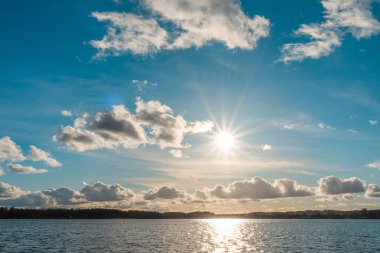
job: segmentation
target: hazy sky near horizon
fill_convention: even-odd
[[[380,4],[374,0],[290,0],[284,1],[192,0],[167,0],[23,1],[3,1],[0,13],[0,205],[29,207],[92,206],[157,210],[208,210],[218,212],[273,210],[379,208],[380,202],[380,75],[378,62],[380,58]]]

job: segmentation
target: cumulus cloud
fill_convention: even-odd
[[[14,142],[12,141],[10,137],[6,136],[0,139],[0,162],[3,161],[7,160],[16,162],[17,161],[23,161],[27,158],[22,154],[22,151],[20,147]]]
[[[162,148],[170,147],[175,148],[184,148],[191,145],[182,143],[186,134],[194,134],[209,131],[213,128],[214,124],[210,121],[198,121],[190,122],[185,120],[183,116],[179,115],[174,115],[172,109],[158,101],[151,101],[145,102],[140,98],[136,98],[136,111],[134,115],[123,105],[114,106],[111,110],[103,112],[99,112],[92,118],[88,115],[75,119],[73,126],[65,126],[60,128],[57,134],[53,136],[53,140],[59,142],[63,143],[70,149],[78,151],[83,151],[102,148],[115,148],[120,146],[126,148],[136,148],[141,145],[150,144],[157,144]]]
[[[335,176],[327,176],[329,177],[321,178],[318,182],[318,193],[325,195],[351,194],[358,193],[362,193],[365,191],[365,187],[366,185],[364,181],[356,177],[353,177],[345,179],[341,179]]]
[[[24,193],[20,188],[9,184],[4,182],[0,182],[0,199],[5,198],[16,197]]]
[[[119,201],[127,199],[132,198],[134,195],[133,191],[118,184],[112,185],[105,184],[101,182],[97,182],[93,184],[86,185],[82,188],[80,192],[83,194],[88,201],[100,201],[98,202],[107,201]]]
[[[94,120],[88,125],[89,130],[93,130],[98,132],[102,138],[111,143],[116,142],[119,146],[120,144],[126,148],[136,147],[142,144],[147,142],[147,138],[144,130],[140,124],[136,120],[128,110],[122,105],[114,106],[112,110],[104,112],[98,112],[95,116]]]
[[[136,104],[136,117],[141,123],[150,127],[154,136],[154,141],[158,142],[158,145],[162,148],[168,147],[181,148],[188,146],[182,144],[185,133],[199,133],[209,131],[213,127],[213,123],[209,121],[198,121],[189,123],[180,115],[173,115],[172,109],[158,101],[151,101],[145,102],[141,99],[137,97]]]
[[[128,13],[108,12],[93,12],[92,16],[100,22],[107,22],[107,34],[100,40],[94,40],[90,41],[91,45],[98,50],[97,57],[102,57],[111,55],[118,56],[126,53],[141,54],[147,54],[157,52],[168,45],[168,34],[166,30],[160,27],[155,19],[147,18]]]
[[[16,198],[4,199],[0,199],[0,205],[10,206],[23,207],[44,207],[55,206],[56,204],[55,200],[51,197],[44,194],[40,192],[37,192],[33,193],[29,193],[22,195]]]
[[[380,198],[380,189],[377,185],[373,184],[369,184],[367,189],[365,193],[365,196],[368,198]]]
[[[225,187],[225,186],[218,185],[210,191],[210,194],[218,198],[227,199],[252,199],[256,200],[263,199],[271,199],[289,197],[301,197],[310,196],[314,195],[312,189],[302,185],[298,185],[295,181],[287,179],[278,179],[273,182],[270,182],[260,177],[255,177],[248,180],[236,181],[232,183]]]
[[[62,110],[61,113],[62,116],[68,117],[72,116],[72,112],[67,110]]]
[[[224,44],[227,48],[232,49],[241,48],[239,49],[251,50],[256,47],[259,40],[268,36],[270,29],[270,21],[261,16],[248,17],[243,11],[239,0],[208,0],[202,1],[180,0],[143,0],[142,4],[152,17],[143,17],[128,13],[110,12],[95,12],[91,15],[101,22],[108,22],[107,33],[102,40],[94,40],[90,42],[92,46],[98,49],[97,56],[118,55],[127,53],[140,54],[147,54],[156,52],[163,49],[168,50],[184,49],[192,47],[201,47],[211,42],[218,42]],[[158,21],[167,24],[171,27],[170,31],[164,29],[159,25]]]
[[[30,145],[29,158],[30,160],[35,161],[43,161],[48,165],[52,167],[58,167],[62,166],[62,163],[61,163],[52,157],[50,153],[47,152],[40,149],[33,145]]]
[[[54,198],[55,204],[60,205],[71,205],[81,203],[85,201],[84,196],[79,192],[66,187],[56,189],[54,188],[48,189],[50,190],[41,191],[41,193],[52,198]]]
[[[294,33],[298,36],[305,36],[309,37],[311,41],[306,43],[295,43],[285,44],[281,50],[282,54],[280,61],[286,62],[295,61],[301,61],[307,58],[316,59],[331,54],[337,47],[341,46],[342,37],[347,33],[350,33],[357,39],[367,38],[377,34],[380,32],[380,23],[376,20],[371,11],[371,5],[374,0],[322,0],[322,5],[325,10],[324,14],[325,22],[318,24],[304,24]]]
[[[31,166],[27,166],[19,164],[13,164],[11,163],[7,165],[8,170],[9,170],[15,173],[20,174],[39,174],[49,172],[45,169],[37,169]]]
[[[170,186],[163,186],[163,187],[151,189],[143,194],[145,200],[153,200],[158,198],[161,199],[172,199],[181,198],[185,196],[185,192],[174,187]]]

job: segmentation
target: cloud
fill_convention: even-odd
[[[380,198],[380,189],[377,185],[373,184],[369,184],[367,189],[365,193],[365,196],[368,198]]]
[[[286,63],[292,61],[302,61],[306,58],[318,59],[323,56],[327,56],[333,52],[335,48],[339,47],[341,45],[341,41],[340,34],[331,27],[332,23],[330,23],[320,25],[318,24],[307,25],[303,25],[294,33],[298,36],[308,36],[313,41],[306,43],[293,43],[285,44],[281,49],[282,56],[279,60]]]
[[[153,200],[158,198],[161,199],[173,199],[180,198],[184,197],[186,193],[184,191],[176,189],[175,187],[169,186],[163,186],[163,187],[151,189],[143,194],[145,200]]]
[[[61,113],[62,116],[68,117],[72,116],[72,112],[67,110],[62,110]]]
[[[286,62],[295,61],[302,61],[306,58],[318,59],[318,58],[331,54],[337,47],[341,46],[342,37],[347,33],[350,33],[357,39],[367,38],[377,34],[380,32],[380,23],[376,20],[371,11],[371,5],[374,0],[322,0],[321,2],[325,10],[324,14],[325,22],[318,24],[302,24],[300,28],[294,33],[298,36],[306,36],[310,38],[311,42],[303,43],[295,43],[285,44],[281,50],[282,54],[280,61]]]
[[[227,48],[232,49],[240,48],[246,50],[252,50],[257,46],[257,42],[261,39],[269,36],[270,26],[270,22],[266,18],[257,15],[250,19],[243,11],[239,0],[206,0],[202,1],[180,0],[142,0],[142,5],[145,9],[152,17],[143,17],[128,13],[112,12],[95,12],[91,15],[101,22],[108,22],[107,29],[107,34],[100,40],[94,40],[89,43],[98,50],[97,57],[102,57],[110,55],[119,55],[128,53],[137,54],[148,54],[157,52],[161,50],[170,50],[185,49],[193,47],[198,48],[212,42],[218,42],[224,44]],[[159,21],[167,26],[168,30],[163,29],[158,22]]]
[[[48,170],[44,169],[37,169],[31,166],[27,166],[19,164],[13,164],[11,163],[7,165],[8,170],[12,171],[13,172],[19,174],[39,174],[48,172]]]
[[[75,204],[82,203],[85,201],[83,195],[79,192],[66,187],[63,187],[58,189],[52,188],[48,190],[42,191],[41,192],[41,193],[47,196],[54,198],[56,204],[59,205],[71,205]]]
[[[177,30],[178,35],[168,47],[170,49],[180,49],[194,47],[199,48],[212,41],[223,43],[227,48],[232,49],[238,48],[251,50],[256,47],[258,40],[269,36],[270,22],[262,16],[256,16],[253,18],[248,18],[242,10],[240,1],[220,0],[193,1],[189,0],[144,0],[146,7],[166,21],[173,23]]]
[[[141,145],[148,144],[157,144],[162,148],[170,147],[175,148],[182,148],[189,147],[189,144],[182,144],[185,135],[192,133],[201,133],[211,130],[214,125],[211,121],[202,121],[188,122],[180,115],[174,115],[172,109],[158,101],[151,101],[145,102],[140,98],[136,98],[136,111],[134,115],[127,110],[123,105],[114,106],[111,110],[103,112],[98,112],[92,120],[89,115],[77,118],[74,122],[74,126],[69,126],[61,127],[57,134],[53,136],[53,140],[66,144],[69,149],[80,151],[102,148],[115,148],[121,146],[125,148],[136,148]],[[144,127],[148,130],[146,134]]]
[[[268,144],[263,144],[265,145],[261,145],[261,150],[263,151],[267,151],[272,150],[272,146]]]
[[[16,197],[24,193],[20,188],[9,184],[4,182],[0,182],[0,199],[5,198]]]
[[[374,163],[367,164],[367,167],[371,168],[378,169],[380,170],[380,162],[372,162]]]
[[[5,175],[5,172],[3,168],[1,166],[0,169],[0,176],[3,175]]]
[[[168,152],[175,158],[182,158],[183,156],[183,154],[181,150],[177,150],[173,149]]]
[[[204,121],[188,122],[180,115],[173,115],[172,109],[158,101],[151,101],[145,102],[141,99],[137,97],[136,104],[136,117],[138,121],[152,129],[152,133],[154,136],[154,141],[162,148],[168,147],[179,148],[187,147],[190,145],[183,145],[182,142],[185,134],[190,133],[200,133],[208,131],[212,129],[213,125],[212,121]]]
[[[0,205],[8,206],[25,207],[44,207],[55,206],[56,204],[55,200],[51,197],[44,194],[40,192],[35,192],[37,193],[28,193],[20,196],[16,198],[4,199],[0,200]]]
[[[365,185],[366,185],[364,181],[356,177],[353,177],[345,179],[341,179],[335,176],[327,176],[329,177],[321,178],[318,182],[318,187],[317,192],[323,195],[331,195],[346,194],[363,193],[365,190]]]
[[[147,142],[147,138],[144,130],[140,124],[136,120],[128,110],[122,105],[114,106],[112,110],[104,112],[98,112],[92,122],[88,126],[89,130],[97,131],[102,138],[111,143],[117,143],[114,145],[121,145],[127,148],[133,148],[138,146]]]
[[[100,22],[107,22],[107,34],[100,40],[94,40],[90,41],[91,45],[98,50],[97,57],[113,56],[117,56],[128,53],[137,54],[148,54],[156,52],[167,46],[168,42],[168,34],[166,30],[160,27],[156,20],[150,18],[146,18],[128,13],[106,12],[93,12],[91,16],[95,18]]]
[[[314,195],[313,191],[309,188],[302,185],[298,185],[295,181],[287,179],[277,179],[273,181],[275,182],[270,182],[260,177],[255,177],[248,180],[236,181],[230,184],[226,187],[219,185],[212,189],[211,188],[210,194],[218,198],[227,199],[252,199],[254,200],[267,199],[283,198],[287,197],[301,197],[310,196]]]
[[[70,149],[75,150],[80,152],[94,149],[105,148],[114,148],[111,144],[106,142],[102,137],[92,132],[87,130],[83,130],[75,127],[70,126],[66,126],[60,128],[57,134],[53,136],[53,140],[59,142],[63,143]]]
[[[62,166],[62,163],[61,163],[52,157],[49,153],[38,148],[33,145],[30,145],[29,158],[30,160],[35,161],[45,161],[46,164],[52,167],[58,167]]]
[[[376,120],[368,120],[369,124],[372,125],[377,125],[378,123],[378,121]]]
[[[127,188],[125,188],[118,184],[112,185],[105,184],[101,182],[96,182],[96,183],[88,185],[86,185],[82,188],[80,192],[83,194],[88,201],[100,201],[98,202],[107,201],[119,201],[132,198],[134,195],[133,191]]]
[[[10,137],[6,136],[0,139],[0,162],[3,161],[7,160],[15,162],[18,161],[23,161],[27,158],[22,154],[22,152],[21,148],[12,141]]]
[[[147,80],[132,80],[132,84],[135,85],[140,92],[144,90],[145,88],[150,87],[155,87],[159,84],[155,83],[151,83]]]

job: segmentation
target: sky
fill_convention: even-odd
[[[161,0],[25,1],[3,1],[0,14],[0,205],[33,208],[59,207],[82,208],[92,207],[187,212],[198,210],[227,213],[316,209],[377,209],[380,204],[380,81],[378,63],[380,56],[380,2],[373,0],[288,0],[284,1],[218,0]]]

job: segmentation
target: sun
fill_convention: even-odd
[[[227,132],[221,132],[216,135],[215,143],[216,141],[216,146],[220,149],[226,152],[230,151],[233,148],[234,144],[234,138],[232,134]]]

